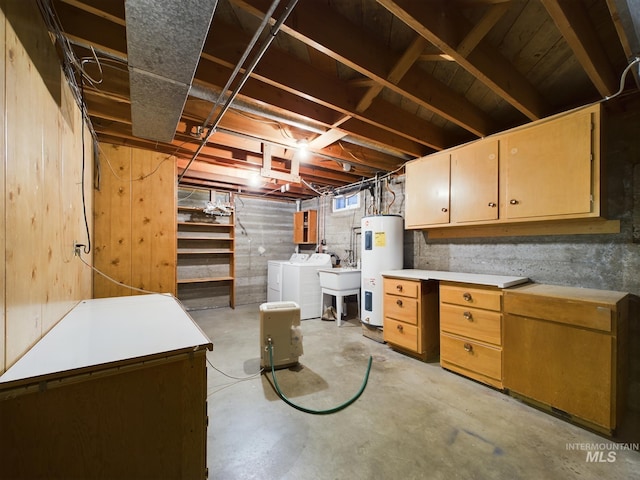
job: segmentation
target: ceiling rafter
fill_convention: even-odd
[[[405,52],[391,70],[387,78],[392,82],[396,83],[403,77],[406,72],[416,61],[426,46],[426,42],[422,37],[418,36]],[[360,99],[356,107],[356,112],[365,112],[383,89],[383,85],[375,84],[369,87],[367,91]],[[312,145],[328,145],[333,142],[336,135],[337,128],[333,128],[312,141]],[[353,117],[349,115],[339,120],[336,125],[343,123]]]
[[[467,51],[469,47],[464,47],[463,55],[458,49],[459,45],[474,28],[469,21],[454,8],[442,8],[444,4],[439,2],[428,2],[420,3],[409,0],[376,0],[384,7],[452,58],[460,65],[531,120],[539,119],[550,113],[550,108],[540,93],[494,48],[483,40],[479,41],[473,50]]]
[[[387,79],[390,68],[396,61],[396,54],[378,40],[340,16],[314,2],[304,2],[298,5],[294,14],[294,27],[286,24],[282,27],[282,31],[320,51],[398,94],[475,134],[481,136],[491,133],[496,128],[488,115],[438,80],[414,66],[407,71],[401,82],[395,84]],[[236,5],[257,17],[264,16],[269,4],[268,0],[230,0]],[[422,3],[416,4],[422,9]],[[439,95],[432,95],[435,90]]]
[[[617,77],[614,73],[606,53],[597,39],[597,35],[581,2],[562,0],[542,0],[542,3],[551,17],[564,38],[571,48],[587,74],[602,97],[610,96],[618,90],[618,82]]]
[[[616,77],[640,52],[640,0],[461,0],[360,0],[353,2],[310,0],[298,3],[272,45],[235,100],[184,179],[185,184],[289,199],[314,197],[317,192],[394,171],[406,161],[560,111],[596,100],[614,87],[604,68],[608,62]],[[66,35],[68,41],[57,49],[66,65],[78,65],[65,54],[72,50],[85,72],[84,99],[99,141],[147,149],[171,155],[183,162],[190,159],[202,138],[202,126],[214,103],[225,100],[222,90],[271,0],[220,0],[172,143],[155,142],[132,135],[127,43],[126,0],[49,0],[58,18],[63,32],[51,32],[54,42]],[[309,140],[310,160],[299,164],[301,176],[314,187],[293,183],[281,193],[282,180],[264,180],[260,187],[250,186],[247,176],[257,176],[264,165],[262,144],[269,144],[273,172],[290,173],[299,138]],[[168,26],[184,18],[178,9],[165,17]],[[607,58],[598,53],[590,42],[599,43]],[[630,71],[640,86],[637,67]]]

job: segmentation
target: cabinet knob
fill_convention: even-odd
[[[515,199],[511,199],[509,203],[512,205],[516,205],[520,202],[519,201]]]
[[[441,211],[446,213],[448,210],[447,208],[443,207],[441,210]]]
[[[403,326],[401,325],[397,325],[397,330],[401,332],[403,331]]]
[[[465,301],[470,302],[472,301],[472,295],[470,293],[466,292],[462,294],[462,296]]]
[[[494,202],[489,202],[488,205],[490,207],[494,208],[498,205]]]
[[[403,303],[402,300],[398,299],[396,302],[396,304],[400,307],[402,307]]]
[[[397,291],[402,292],[403,288],[404,287],[400,284],[396,285],[396,287]]]
[[[473,348],[471,344],[467,343],[464,343],[463,347],[466,352],[472,352]]]
[[[464,318],[467,320],[472,321],[473,317],[471,312],[467,311],[466,310],[463,314]]]

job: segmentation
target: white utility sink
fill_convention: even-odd
[[[340,291],[360,288],[361,282],[361,272],[359,269],[343,268],[333,268],[329,269],[318,269],[321,288],[325,288]]]

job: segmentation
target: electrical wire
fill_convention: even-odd
[[[77,255],[81,262],[94,271],[108,280],[122,287],[128,288],[142,293],[153,294],[159,294],[173,297],[173,295],[169,293],[163,292],[156,292],[143,289],[132,286],[116,280],[100,270],[86,262],[82,257]]]
[[[298,405],[287,398],[281,390],[278,384],[275,372],[275,368],[273,360],[273,346],[271,342],[269,342],[267,347],[269,351],[269,357],[271,368],[271,372],[276,392],[281,399],[290,406],[305,413],[320,415],[333,414],[346,408],[357,400],[365,390],[368,380],[372,364],[372,356],[369,357],[366,373],[361,386],[357,393],[350,399],[343,403],[333,408],[322,410],[317,410],[311,409]]]
[[[215,370],[224,376],[232,379],[244,381],[245,380],[249,380],[255,378],[259,376],[264,372],[264,368],[261,368],[257,373],[249,375],[250,376],[240,377],[233,376],[231,375],[226,373],[213,365],[213,363],[208,359],[210,358],[206,357],[207,363]]]
[[[87,214],[85,187],[85,171],[86,165],[85,142],[85,116],[82,112],[81,131],[82,161],[81,176],[82,203],[83,209],[83,215],[86,231],[87,245],[83,247],[84,253],[88,255],[91,251],[91,238]],[[84,91],[81,79],[81,98],[83,111],[85,106],[84,97]]]
[[[152,176],[153,175],[158,172],[163,163],[171,159],[185,144],[189,143],[189,141],[185,141],[178,145],[173,152],[166,155],[158,164],[153,170],[146,174],[140,176],[136,178],[125,179],[118,175],[114,169],[109,159],[109,157],[105,151],[99,142],[98,147],[106,163],[114,177],[121,181],[141,181]]]
[[[609,100],[621,94],[624,89],[624,85],[626,80],[627,75],[632,66],[639,62],[640,62],[640,57],[636,56],[627,66],[623,71],[621,75],[619,87],[618,91],[612,95],[604,98],[605,101]]]

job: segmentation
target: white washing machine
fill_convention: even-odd
[[[332,265],[330,254],[325,254],[316,253],[311,255],[306,262],[297,264],[291,263],[283,265],[282,300],[296,302],[300,308],[300,315],[302,320],[319,317],[320,309],[320,295],[321,291],[318,270],[322,268],[330,268]]]
[[[282,293],[283,264],[303,263],[307,261],[309,257],[309,254],[294,253],[288,260],[268,260],[268,279],[267,302],[278,302],[283,300]]]

